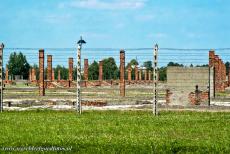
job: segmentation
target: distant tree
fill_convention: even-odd
[[[196,67],[208,67],[210,65],[206,64],[201,64],[203,65],[196,65]]]
[[[226,70],[226,75],[228,75],[229,74],[230,62],[227,61],[225,64]]]
[[[106,79],[110,80],[111,79],[117,79],[119,76],[119,70],[117,66],[114,58],[110,57],[103,60],[103,78]]]
[[[138,61],[136,59],[132,59],[126,66],[126,68],[127,70],[129,65],[132,67],[131,76],[132,79],[135,79],[135,73],[134,66],[139,65]],[[127,74],[126,75],[127,77]]]
[[[35,69],[35,73],[37,81],[39,78],[39,68],[37,64],[32,65],[34,66],[30,66],[30,67]]]
[[[153,70],[152,63],[152,61],[147,61],[143,63],[143,67],[144,67],[148,70]]]
[[[183,67],[185,65],[181,64],[172,62],[169,62],[167,66],[176,66]]]
[[[61,79],[66,80],[69,78],[68,75],[69,71],[68,68],[65,67],[60,65],[57,65],[54,69],[54,74],[56,79],[58,79],[58,70],[60,70],[60,75]]]
[[[193,64],[190,64],[190,67],[193,67]]]
[[[159,80],[161,81],[165,81],[167,78],[167,67],[160,67],[158,71],[159,71]]]
[[[93,63],[89,65],[88,70],[88,76],[89,80],[98,80],[99,72],[99,65],[95,60]]]
[[[13,52],[12,54],[11,52],[8,63],[9,75],[22,75],[24,79],[28,79],[29,71],[30,67],[29,63],[28,63],[25,55],[23,55],[20,51],[19,53]]]

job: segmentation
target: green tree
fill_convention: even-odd
[[[161,81],[165,81],[167,78],[167,67],[160,67],[158,71],[159,71],[159,80]]]
[[[230,74],[229,73],[230,63],[228,62],[225,63],[226,71],[226,75]]]
[[[97,62],[95,60],[90,66],[89,64],[88,71],[88,76],[89,80],[98,80],[99,72],[99,66]]]
[[[24,79],[28,79],[29,71],[30,67],[29,63],[28,63],[25,55],[23,55],[20,51],[19,53],[13,52],[12,54],[11,52],[8,63],[9,75],[22,75]]]
[[[35,69],[36,78],[38,81],[39,77],[39,68],[37,64],[35,64],[32,66],[30,67]]]
[[[183,67],[185,65],[181,64],[172,62],[169,62],[167,66],[176,66]]]
[[[129,64],[132,68],[131,75],[131,77],[134,81],[135,77],[135,72],[134,68],[136,68],[133,66],[139,65],[138,61],[136,59],[132,59],[126,66],[126,69],[128,69]],[[127,72],[126,75],[127,77]]]
[[[57,65],[54,69],[54,74],[56,79],[58,79],[58,70],[60,70],[60,75],[61,79],[66,80],[68,79],[68,75],[69,71],[68,68],[65,67],[60,65]]]
[[[153,70],[152,63],[152,61],[147,61],[143,63],[143,66],[148,70]]]
[[[103,77],[106,81],[106,79],[108,80],[113,79],[117,79],[119,75],[119,71],[114,58],[110,57],[103,60]]]

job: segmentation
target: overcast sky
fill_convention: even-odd
[[[0,23],[0,41],[5,43],[6,47],[74,47],[81,34],[87,42],[87,47],[103,47],[124,48],[147,47],[152,47],[154,43],[158,43],[160,47],[198,48],[207,48],[230,47],[230,0],[22,0],[5,0],[0,2]]]

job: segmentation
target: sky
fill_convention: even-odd
[[[7,47],[38,47],[42,48],[53,47],[75,47],[80,35],[87,42],[86,47],[93,48],[101,48],[105,47],[118,48],[128,48],[151,47],[156,43],[161,47],[196,48],[208,48],[229,47],[230,37],[230,0],[63,0],[9,0],[5,0],[0,2],[0,8],[1,12],[0,17],[1,24],[0,42],[4,42]]]
[[[125,48],[152,48],[156,42],[160,48],[204,48],[208,49],[217,48],[226,48],[230,47],[230,0],[39,0],[5,0],[0,2],[0,23],[0,42],[4,43],[6,48],[76,48],[80,35],[88,43],[83,46],[89,48],[116,48],[120,49]],[[55,64],[62,63],[67,65],[68,53],[57,53],[49,51],[49,54],[55,55],[54,59]],[[174,59],[168,52],[162,59],[167,59],[161,63],[167,64],[170,61],[183,58],[177,61],[183,63],[187,62],[181,54],[176,54]],[[131,55],[128,60],[137,57],[143,61],[153,59],[150,55],[146,54],[141,58],[141,53]],[[38,63],[37,52],[32,58],[33,53],[28,55],[30,63]],[[202,62],[198,63],[208,62],[208,51],[202,54]],[[96,50],[93,54],[85,52],[85,58],[91,56],[92,61],[95,57]],[[199,53],[191,59],[193,63],[199,61]],[[97,55],[99,60],[109,55],[101,52],[101,55]],[[118,51],[116,57],[117,62],[119,58]],[[188,54],[185,51],[184,55]]]

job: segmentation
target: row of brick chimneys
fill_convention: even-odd
[[[212,51],[209,51],[209,66],[214,68],[214,86],[215,92],[223,92],[228,85],[230,85],[230,73],[227,75],[229,76],[228,80],[228,84],[227,85],[226,78],[226,67],[224,63],[218,55],[215,55],[215,51],[214,50],[210,50]]]
[[[136,65],[134,69],[135,73],[135,78],[136,82],[138,80],[142,80],[142,74],[143,70],[142,69],[138,69],[138,68]],[[84,59],[84,80],[88,80],[88,59]],[[99,75],[98,80],[101,81],[103,80],[103,61],[99,61]],[[152,72],[147,70],[144,70],[144,80],[151,80],[152,78]],[[132,69],[130,65],[129,65],[127,70],[128,72],[128,81],[131,81],[132,79]]]
[[[54,69],[52,67],[52,55],[47,55],[47,80],[50,81],[54,81],[55,79]],[[69,80],[72,81],[73,81],[73,58],[69,58]],[[35,68],[31,68],[29,71],[29,81],[36,81],[36,73]],[[58,81],[62,80],[61,79],[61,73],[59,69],[58,71]]]

